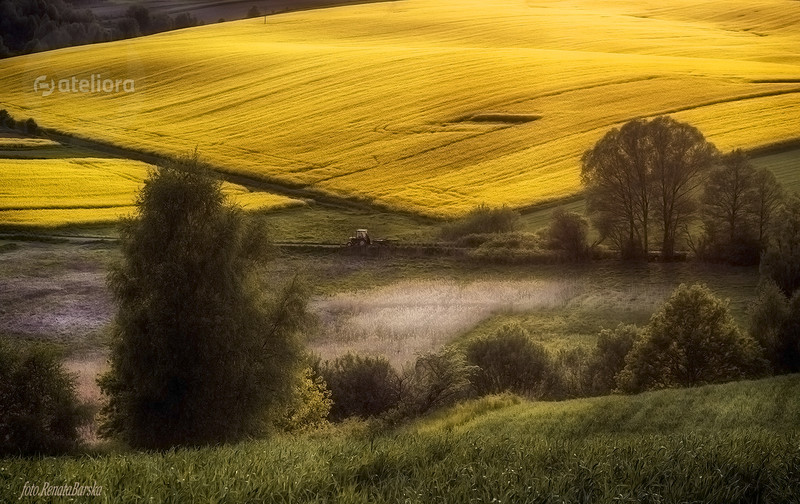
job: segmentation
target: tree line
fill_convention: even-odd
[[[754,167],[744,152],[739,149],[723,154],[694,126],[664,116],[649,120],[636,119],[611,130],[583,155],[581,177],[585,188],[588,216],[603,241],[607,240],[627,259],[648,257],[655,245],[663,261],[675,259],[677,245],[682,242],[701,259],[724,261],[740,264],[756,264],[769,243],[770,225],[784,198],[783,190],[770,170]]]
[[[0,58],[72,46],[123,39],[194,26],[201,24],[191,13],[182,13],[172,17],[163,13],[151,13],[147,8],[137,5],[130,6],[123,17],[116,19],[108,19],[98,18],[90,9],[77,9],[63,0],[0,0]]]

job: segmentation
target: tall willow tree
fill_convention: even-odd
[[[225,201],[220,182],[212,178],[196,158],[159,168],[151,174],[138,198],[138,215],[124,221],[121,228],[122,260],[109,274],[109,283],[117,305],[110,371],[99,380],[107,399],[101,433],[121,439],[135,447],[162,449],[174,446],[229,442],[264,433],[271,419],[282,412],[298,374],[300,350],[296,336],[305,317],[306,295],[294,280],[282,289],[267,289],[258,282],[256,273],[266,259],[269,248],[265,228]],[[279,292],[270,300],[261,294],[267,290]]]

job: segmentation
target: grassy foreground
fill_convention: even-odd
[[[147,37],[15,57],[0,62],[2,104],[17,118],[33,117],[41,125],[135,149],[177,155],[197,148],[208,160],[226,170],[307,187],[338,196],[362,198],[420,214],[447,216],[462,214],[481,202],[525,206],[578,193],[580,155],[611,127],[636,117],[667,114],[696,125],[722,149],[749,148],[796,139],[800,128],[800,55],[800,3],[793,0],[695,0],[656,1],[546,0],[534,3],[518,0],[408,0],[295,13],[180,30]],[[104,79],[134,79],[136,91],[83,93],[61,88],[48,97],[34,91],[35,79],[88,79],[95,74]]]
[[[123,453],[91,457],[0,460],[0,501],[16,501],[26,481],[36,484],[98,484],[104,488],[98,502],[360,502],[692,502],[716,503],[759,502],[800,502],[800,375],[784,377],[683,390],[669,390],[629,397],[617,396],[552,403],[532,403],[512,397],[492,397],[473,401],[393,431],[381,432],[367,424],[348,424],[315,434],[296,437],[285,436],[227,447],[152,453]]]

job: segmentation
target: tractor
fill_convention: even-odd
[[[369,236],[367,229],[357,229],[355,236],[351,236],[346,244],[350,247],[356,246],[361,247],[366,247],[372,244],[372,242]]]

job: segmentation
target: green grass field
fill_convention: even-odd
[[[0,459],[0,501],[16,502],[25,483],[58,485],[78,483],[102,485],[102,496],[94,502],[141,502],[144,494],[155,502],[413,502],[565,502],[616,503],[620,502],[791,503],[800,500],[800,379],[797,375],[758,381],[650,393],[629,397],[616,396],[551,403],[533,403],[510,397],[490,397],[472,401],[393,430],[376,429],[374,424],[352,423],[308,435],[286,436],[218,448],[182,449],[161,453],[130,453],[24,460]]]
[[[339,197],[364,199],[419,214],[446,216],[462,214],[481,202],[522,206],[559,199],[579,192],[579,156],[611,127],[635,117],[667,113],[697,126],[722,149],[756,147],[797,138],[800,127],[800,55],[800,4],[792,0],[676,0],[667,6],[655,1],[546,0],[535,4],[509,0],[490,5],[474,0],[408,0],[295,13],[206,26],[118,42],[65,49],[0,61],[3,104],[15,117],[33,117],[41,125],[131,148],[175,155],[197,148],[210,162],[225,170],[300,186]],[[103,78],[136,80],[133,93],[34,93],[33,81],[44,73],[54,80],[100,74]]]

